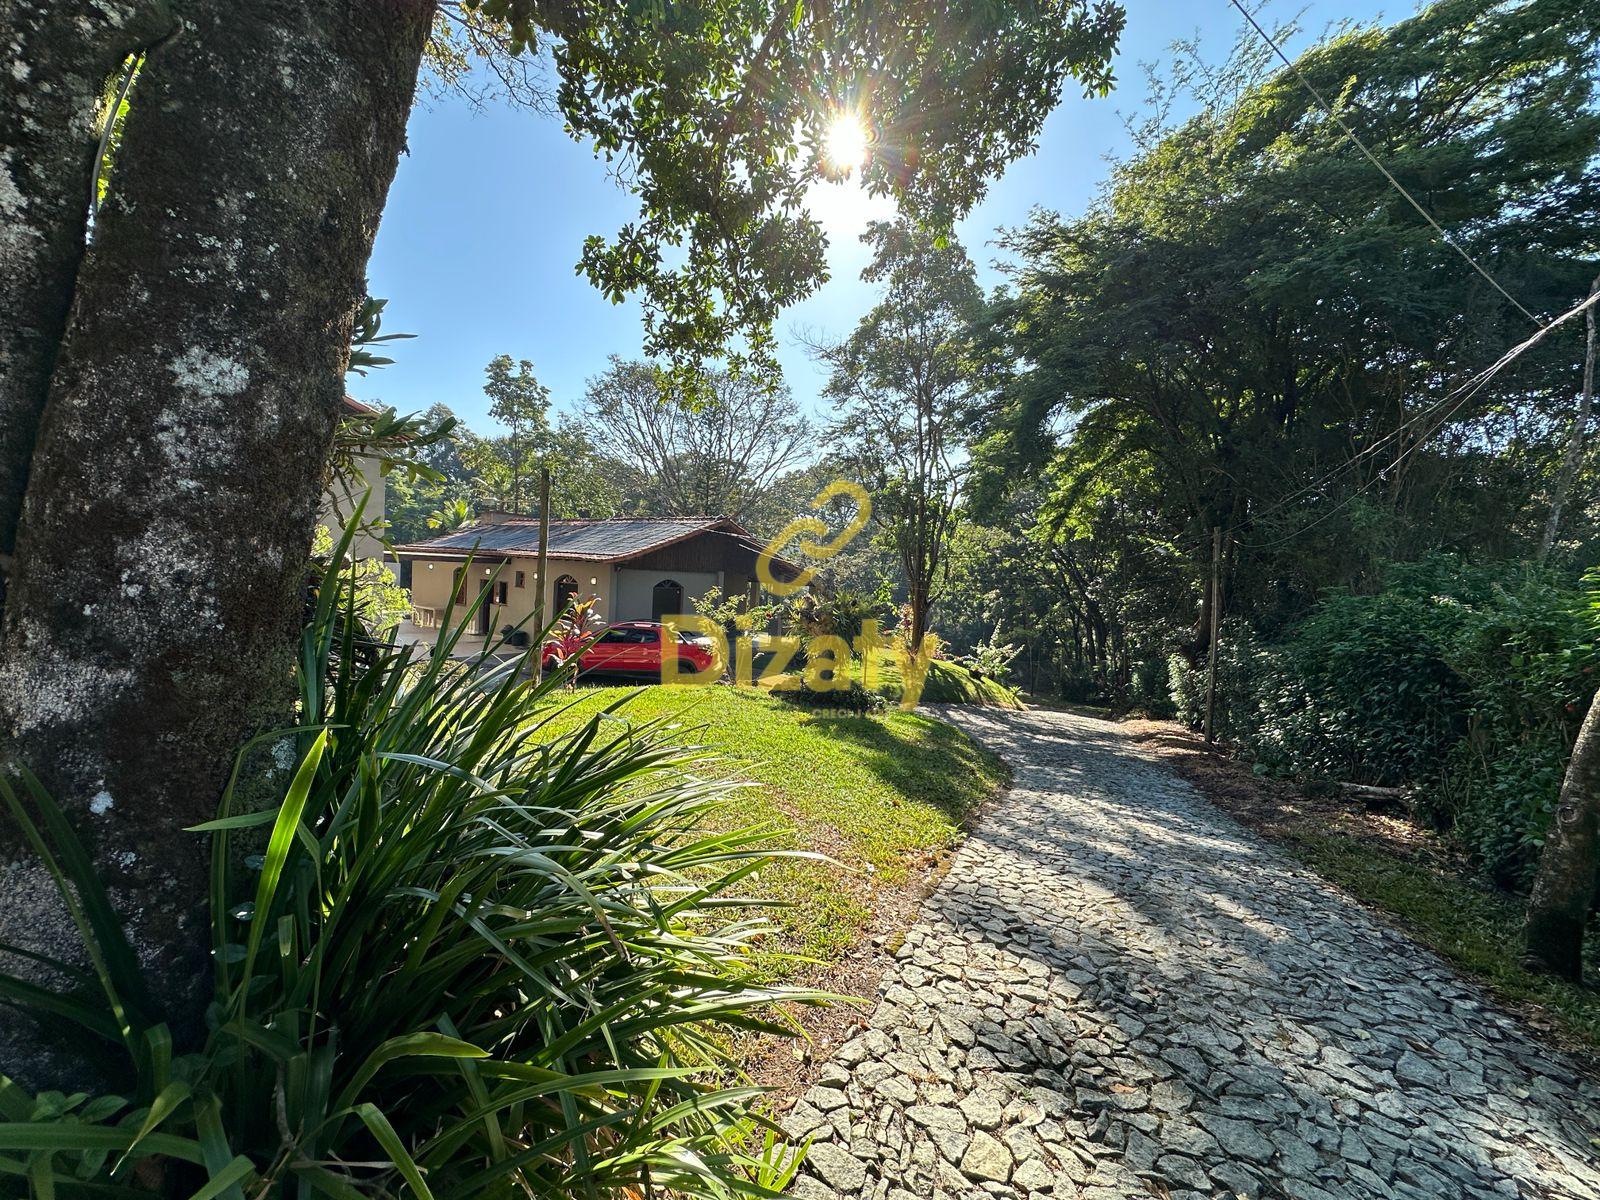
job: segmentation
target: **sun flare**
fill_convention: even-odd
[[[844,177],[865,164],[870,140],[859,114],[847,110],[840,112],[830,121],[825,137],[823,151],[826,168],[836,176]]]

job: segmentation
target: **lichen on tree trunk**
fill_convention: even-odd
[[[128,56],[171,32],[174,25],[165,5],[151,0],[0,0],[0,332],[0,599],[14,540],[35,439],[83,251],[98,139],[96,112],[107,76]]]
[[[182,1036],[197,1030],[209,979],[205,925],[206,843],[183,829],[212,815],[233,760],[246,738],[289,717],[300,588],[342,393],[349,332],[378,220],[396,166],[433,6],[430,0],[299,0],[240,5],[233,0],[194,0],[182,6],[179,31],[149,54],[126,124],[110,193],[77,278],[70,321],[58,349],[22,509],[0,643],[0,725],[9,758],[35,770],[88,837],[156,991]],[[24,871],[0,886],[28,903],[0,905],[0,938],[60,955],[59,922],[28,907],[43,902]],[[0,1012],[0,1072],[16,1066],[30,1035]]]
[[[1575,742],[1530,895],[1525,932],[1527,962],[1532,967],[1575,980],[1581,979],[1584,934],[1600,879],[1600,694],[1591,704]]]

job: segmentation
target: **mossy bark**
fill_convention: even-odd
[[[76,281],[71,316],[57,352],[20,519],[0,642],[0,723],[9,757],[34,769],[88,837],[157,994],[181,1039],[198,1031],[209,984],[205,841],[183,828],[211,817],[240,745],[289,718],[300,590],[341,398],[350,329],[377,225],[401,149],[433,0],[188,0],[176,33],[149,53],[124,130],[113,183]],[[46,892],[22,865],[0,887],[25,903],[0,904],[0,939],[62,954],[60,916],[39,910]],[[31,1035],[0,1015],[0,1071],[18,1066]]]
[[[1578,734],[1540,860],[1529,901],[1525,932],[1527,965],[1573,980],[1582,979],[1582,955],[1585,929],[1591,913],[1600,876],[1600,696],[1595,697]]]
[[[97,111],[107,79],[128,56],[173,31],[173,20],[165,4],[147,0],[0,0],[0,331],[5,332],[0,361],[0,598],[2,598],[35,439],[83,253],[99,131]]]

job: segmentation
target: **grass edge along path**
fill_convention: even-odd
[[[1537,1032],[1593,1061],[1600,1058],[1600,987],[1581,986],[1524,969],[1520,961],[1524,900],[1483,880],[1439,837],[1405,817],[1368,812],[1360,806],[1316,794],[1292,782],[1257,777],[1247,763],[1206,750],[1200,736],[1172,722],[1132,721],[1123,725],[1135,741],[1156,754],[1213,803],[1366,906],[1386,916],[1396,926],[1481,985]],[[1589,938],[1589,980],[1600,977],[1600,938]]]
[[[682,741],[707,748],[715,758],[707,772],[719,778],[737,778],[753,785],[731,794],[725,809],[726,828],[766,824],[783,830],[773,847],[817,851],[834,861],[779,860],[752,880],[751,892],[786,905],[771,914],[782,931],[777,949],[828,964],[852,954],[882,911],[915,907],[940,859],[961,841],[970,818],[1010,783],[1004,762],[955,727],[928,714],[896,710],[865,716],[797,706],[755,690],[722,686],[668,687],[656,685],[637,688],[600,687],[567,693],[558,702],[573,706],[551,723],[552,734],[571,728],[627,693],[632,693],[612,719],[637,725],[664,719]],[[797,965],[774,961],[774,974],[794,975]]]

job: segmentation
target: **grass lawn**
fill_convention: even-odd
[[[1524,899],[1500,890],[1473,874],[1449,846],[1402,815],[1376,813],[1335,797],[1314,794],[1289,782],[1255,777],[1248,764],[1206,751],[1199,736],[1167,722],[1133,721],[1125,725],[1135,738],[1157,752],[1214,803],[1244,823],[1280,843],[1292,855],[1360,901],[1387,914],[1410,935],[1483,984],[1532,1023],[1554,1034],[1557,1040],[1593,1051],[1600,1046],[1600,989],[1575,985],[1525,970],[1519,962]],[[1589,978],[1600,976],[1600,937],[1588,938]]]
[[[1009,781],[1005,765],[954,727],[922,714],[892,711],[872,716],[839,715],[801,708],[748,688],[655,686],[632,689],[601,687],[579,690],[577,704],[559,718],[560,727],[574,726],[627,691],[637,692],[617,717],[640,723],[665,717],[681,727],[682,740],[705,746],[718,756],[712,772],[758,785],[733,794],[723,818],[727,827],[772,823],[784,829],[777,846],[819,851],[837,862],[780,861],[757,878],[755,892],[788,905],[774,914],[784,930],[784,949],[829,963],[854,948],[875,915],[916,901],[940,854],[960,840],[964,820]]]

